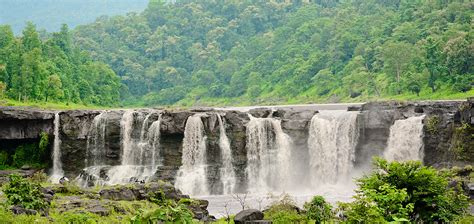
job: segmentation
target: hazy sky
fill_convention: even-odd
[[[57,31],[62,24],[66,23],[72,28],[78,25],[85,24],[93,22],[96,18],[102,15],[112,15],[125,14],[128,12],[140,12],[144,10],[148,4],[148,0],[0,0],[0,24],[10,24],[15,33],[19,34],[27,21],[31,21],[36,24],[38,29],[45,29],[48,31]]]

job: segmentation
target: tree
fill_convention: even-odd
[[[426,56],[426,60],[425,65],[428,70],[429,74],[428,85],[431,88],[432,92],[436,92],[436,83],[437,81],[440,77],[445,69],[442,54],[442,52],[439,46],[440,46],[439,42],[435,42],[435,41],[432,37],[428,37],[427,42],[425,46]]]
[[[5,95],[6,88],[6,84],[4,82],[0,81],[0,99],[4,99]]]
[[[31,51],[36,48],[41,48],[41,40],[40,40],[38,32],[36,30],[36,26],[31,22],[27,22],[25,29],[23,31],[23,36],[22,41],[24,48],[24,49],[26,52]]]
[[[46,96],[45,100],[48,101],[48,98],[55,100],[57,100],[62,97],[63,97],[64,94],[62,90],[62,85],[60,77],[57,75],[53,74],[48,77],[48,82],[46,92]]]
[[[402,90],[401,87],[401,80],[403,75],[407,71],[414,56],[413,46],[408,43],[404,42],[393,42],[391,41],[386,43],[382,47],[382,60],[384,64],[384,67],[389,74],[393,74],[396,78],[397,90],[397,94],[400,94]]]

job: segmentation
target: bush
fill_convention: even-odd
[[[307,220],[303,215],[299,214],[299,210],[292,198],[287,194],[283,194],[280,199],[272,203],[264,213],[265,215],[265,219],[272,220],[273,223],[277,224],[282,223],[282,224],[287,223],[305,223]]]
[[[155,192],[151,194],[150,201],[160,206],[155,210],[147,211],[140,210],[135,216],[131,218],[131,223],[134,224],[160,223],[183,223],[181,224],[193,223],[193,214],[187,207],[186,203],[191,201],[185,200],[178,202],[172,200],[166,199],[166,196],[162,190]]]
[[[157,209],[150,211],[141,211],[131,219],[131,223],[134,224],[160,223],[183,223],[181,224],[193,223],[193,215],[191,211],[183,204],[178,204],[174,202],[170,201],[165,205],[161,206]]]
[[[24,208],[37,210],[42,209],[47,207],[47,203],[44,201],[43,196],[40,185],[36,183],[32,183],[20,176],[12,173],[9,177],[9,183],[4,187],[4,192],[7,198],[7,203],[11,205],[18,205]]]
[[[329,221],[333,217],[332,210],[332,206],[328,203],[325,200],[322,196],[315,196],[311,201],[304,204],[304,207],[306,211],[306,215],[309,220],[313,220],[317,223],[321,223]]]
[[[459,218],[464,215],[468,206],[467,197],[463,194],[459,184],[453,188],[448,186],[448,178],[452,175],[447,172],[440,172],[432,168],[423,166],[420,162],[411,161],[403,163],[397,162],[390,163],[377,157],[374,162],[377,171],[358,180],[359,189],[355,197],[355,201],[351,203],[341,204],[341,209],[349,222],[379,222],[383,220],[390,222],[395,221],[405,221],[429,223],[440,222],[451,222]]]

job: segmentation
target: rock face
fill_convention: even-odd
[[[423,121],[424,127],[424,135],[423,139],[424,147],[424,164],[439,167],[450,167],[456,165],[474,164],[472,138],[460,139],[457,135],[458,130],[473,119],[472,107],[473,103],[472,99],[466,101],[442,101],[410,103],[388,102],[383,102],[369,103],[362,106],[360,115],[361,119],[361,134],[357,148],[357,165],[368,164],[372,155],[382,155],[387,143],[391,125],[397,120],[404,119],[414,116],[425,116]],[[465,147],[463,153],[455,149],[460,145]]]
[[[245,192],[246,186],[247,148],[246,127],[251,115],[255,117],[271,117],[281,120],[282,129],[292,140],[292,152],[299,161],[290,161],[299,170],[306,170],[308,162],[308,130],[311,119],[318,111],[309,107],[301,108],[286,107],[277,109],[260,108],[248,111],[203,109],[187,110],[162,110],[146,109],[134,110],[132,138],[140,140],[140,130],[148,116],[148,122],[157,121],[161,117],[159,148],[160,154],[160,163],[153,179],[174,182],[181,163],[183,139],[187,118],[195,114],[201,114],[207,140],[207,163],[208,181],[212,194],[221,193],[222,185],[219,181],[222,164],[219,143],[220,132],[217,113],[222,117],[226,133],[229,139],[237,183],[236,192]],[[360,111],[359,117],[360,135],[356,151],[356,168],[370,164],[371,155],[381,155],[386,147],[390,129],[395,120],[424,115],[424,163],[440,167],[469,164],[473,164],[474,156],[474,144],[472,136],[474,117],[473,98],[466,101],[420,102],[407,103],[387,102],[368,103],[361,106],[347,108],[352,111]],[[61,159],[65,175],[71,179],[79,175],[82,169],[92,165],[91,161],[100,159],[103,165],[113,166],[122,164],[122,147],[121,123],[125,110],[110,110],[106,111],[90,110],[59,111],[60,119]],[[0,142],[2,146],[9,145],[36,140],[42,131],[52,134],[54,127],[53,123],[55,111],[0,107]],[[103,152],[100,158],[90,153],[88,149],[98,131]],[[134,192],[130,192],[130,198],[143,197]],[[102,120],[97,122],[99,115]],[[114,192],[107,192],[112,196]]]

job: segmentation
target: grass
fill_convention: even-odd
[[[156,107],[168,109],[187,109],[193,107],[208,107],[231,106],[236,107],[241,106],[264,105],[279,105],[302,104],[327,103],[354,103],[378,101],[409,101],[432,100],[463,100],[474,96],[474,89],[464,93],[456,92],[449,88],[440,89],[433,94],[429,88],[423,88],[419,95],[407,92],[397,95],[367,96],[365,95],[354,98],[347,97],[341,97],[319,96],[311,89],[295,97],[279,97],[273,92],[263,94],[258,98],[252,99],[245,95],[239,97],[229,98],[221,98],[205,97],[189,96],[171,105],[144,106],[143,101],[138,99],[134,101],[128,100],[120,103],[120,106],[100,106],[69,103],[47,102],[22,102],[10,99],[4,99],[0,100],[0,106],[30,107],[34,108],[56,110],[91,109],[103,109],[126,108],[130,109],[147,107],[152,108]],[[340,91],[336,91],[337,95],[343,95]]]
[[[56,110],[63,110],[84,109],[107,109],[111,107],[108,107],[91,105],[77,104],[72,103],[50,102],[26,102],[18,101],[10,99],[1,99],[0,102],[0,106],[5,106],[24,107],[28,107],[41,109]]]

